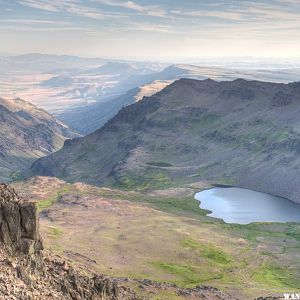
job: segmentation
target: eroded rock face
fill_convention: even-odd
[[[22,254],[31,254],[40,252],[43,247],[41,238],[38,231],[38,221],[36,204],[18,197],[13,189],[4,184],[0,184],[0,242],[4,243],[5,248],[15,254],[21,253]]]
[[[126,300],[138,300],[139,298],[130,289],[118,285],[118,283],[115,279],[105,276],[92,273],[87,269],[76,264],[73,267],[74,261],[66,262],[65,259],[58,256],[54,256],[51,252],[43,251],[42,240],[39,234],[37,208],[35,203],[19,197],[12,188],[4,184],[0,184],[0,261],[1,265],[0,272],[0,299],[5,299],[28,300],[34,299],[39,300],[45,299],[64,300],[93,300],[100,299],[115,300],[119,299]]]

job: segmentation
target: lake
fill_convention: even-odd
[[[232,187],[226,188],[217,187],[196,193],[195,198],[200,201],[200,208],[213,212],[207,215],[209,216],[222,219],[227,223],[248,224],[254,222],[300,222],[300,204],[297,204],[287,199],[247,189]]]

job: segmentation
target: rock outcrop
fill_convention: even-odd
[[[19,253],[26,254],[39,253],[43,248],[41,238],[38,231],[38,227],[37,208],[35,203],[19,198],[13,189],[4,184],[0,185],[0,241],[4,244],[5,248],[13,254]]]
[[[0,295],[0,299],[20,299],[24,300],[55,299],[59,300],[68,299],[80,300],[81,299],[89,300],[100,299],[127,299],[135,300],[139,299],[130,289],[119,285],[117,280],[101,275],[92,273],[88,269],[73,262],[53,254],[48,251],[43,251],[42,240],[39,233],[38,226],[37,208],[35,203],[19,197],[13,189],[3,183],[0,187]]]

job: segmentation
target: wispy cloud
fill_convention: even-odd
[[[28,7],[33,8],[44,10],[52,12],[56,12],[59,11],[59,4],[54,1],[32,0],[23,0],[18,2],[23,5]]]
[[[3,31],[8,32],[6,31],[25,32],[23,33],[30,32],[72,32],[70,31],[77,32],[82,31],[82,28],[80,27],[67,26],[61,27],[44,27],[28,26],[24,26],[20,27],[19,25],[1,25],[0,28],[0,32]]]
[[[54,20],[50,20],[32,19],[2,19],[1,21],[0,19],[0,24],[6,23],[10,24],[29,25],[52,25],[56,26],[65,25],[71,25],[71,23],[66,21]]]
[[[110,0],[94,0],[95,2],[107,5],[108,6],[112,6],[116,7],[125,8],[133,11],[151,16],[162,17],[166,17],[167,13],[165,9],[164,10],[161,6],[155,5],[142,5],[136,2],[132,1],[128,1]]]
[[[137,23],[133,22],[131,23],[130,23],[127,29],[127,30],[140,31],[149,32],[166,33],[170,33],[174,32],[173,28],[171,26],[165,25],[156,24],[146,23],[141,23],[143,22]]]
[[[62,1],[58,0],[19,0],[19,3],[25,6],[51,12],[56,12],[67,13],[75,15],[99,20],[104,19],[113,18],[128,17],[124,15],[119,13],[112,13],[105,12],[90,6],[83,4],[77,0],[66,0]]]
[[[188,17],[193,18],[216,18],[234,21],[238,20],[239,21],[243,19],[244,18],[244,14],[240,12],[230,11],[220,11],[200,10],[189,11],[179,10],[171,10],[171,14],[175,15],[178,17],[184,18]]]
[[[263,22],[267,20],[278,22],[295,20],[299,20],[300,14],[300,0],[270,0],[267,4],[260,1],[248,0],[246,1],[239,1],[235,2],[229,1],[224,1],[221,3],[216,4],[211,4],[206,8],[190,10],[189,8],[177,10],[173,9],[171,13],[183,18],[187,17],[196,18],[215,18],[229,21],[240,21],[248,23],[255,22]]]

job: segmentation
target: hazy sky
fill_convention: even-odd
[[[136,58],[141,57],[164,58],[218,56],[270,56],[289,57],[300,56],[300,0],[192,0],[137,0],[133,1],[111,0],[0,0],[0,35],[1,41],[0,52],[26,53],[31,52],[53,53],[111,57],[129,57]]]

